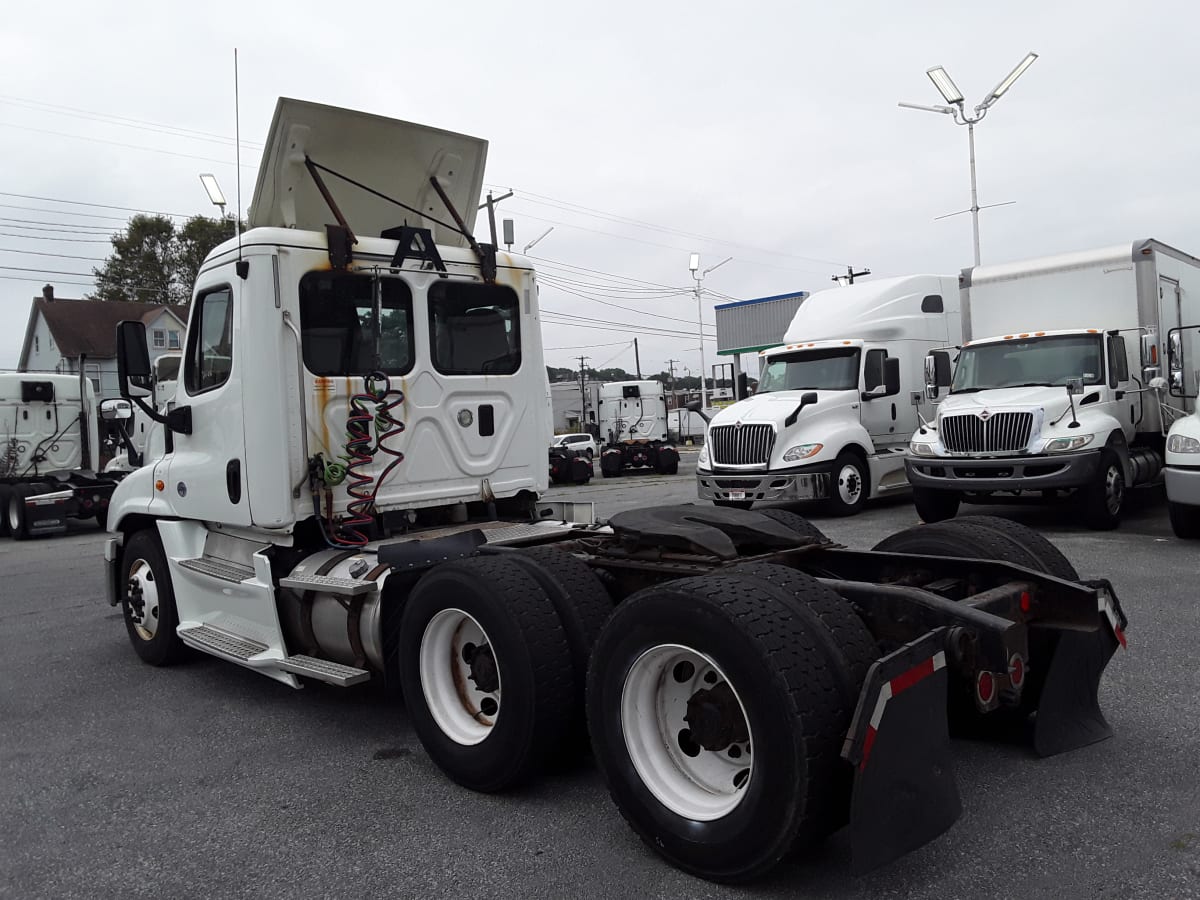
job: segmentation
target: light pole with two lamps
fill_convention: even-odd
[[[698,323],[700,346],[700,360],[701,398],[702,408],[708,408],[708,397],[706,383],[705,371],[702,294],[702,284],[704,277],[717,268],[732,260],[732,256],[700,272],[699,253],[691,253],[689,267],[696,284],[694,291],[698,308]]]
[[[984,118],[988,109],[1006,93],[1020,76],[1039,56],[1031,51],[985,98],[979,105],[975,106],[973,115],[968,115],[965,111],[963,96],[942,65],[927,69],[927,74],[949,106],[929,106],[900,102],[900,107],[951,115],[956,124],[968,125],[971,186],[971,206],[974,246],[974,265],[980,266],[980,247],[978,214],[980,210],[977,194],[974,137],[974,125]]]

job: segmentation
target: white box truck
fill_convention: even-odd
[[[343,687],[377,679],[404,691],[405,713],[432,762],[469,789],[497,792],[591,748],[616,804],[640,836],[671,863],[702,877],[731,881],[753,878],[847,823],[857,866],[879,866],[941,835],[961,812],[948,737],[948,695],[957,715],[1021,724],[1035,712],[1034,748],[1048,756],[1110,735],[1095,698],[1101,674],[1127,622],[1109,585],[1077,582],[1067,562],[1036,532],[998,531],[979,520],[900,532],[875,551],[839,548],[799,516],[686,505],[625,510],[602,527],[568,521],[573,503],[541,504],[551,419],[535,273],[529,261],[471,236],[487,145],[479,139],[345,110],[282,99],[269,134],[247,232],[212,251],[197,277],[173,408],[142,411],[158,420],[142,466],[116,487],[110,506],[104,580],[136,653],[149,665],[167,666],[189,646],[295,688],[312,679]],[[119,325],[118,365],[123,394],[152,376],[143,324]],[[152,714],[156,689],[130,694]],[[1057,642],[1033,640],[1032,626],[1050,629]]]
[[[785,345],[760,352],[761,373],[755,395],[721,410],[711,421],[696,467],[699,496],[721,506],[750,508],[754,502],[826,499],[831,511],[844,515],[860,512],[868,498],[907,489],[903,462],[918,418],[912,394],[921,388],[925,355],[932,349],[956,345],[961,340],[958,279],[954,276],[916,275],[873,280],[814,293],[798,308],[785,335]]]
[[[1195,393],[1195,374],[1173,365],[1167,334],[1182,323],[1196,321],[1200,312],[1200,260],[1152,239],[1112,247],[965,270],[962,275],[963,343],[952,373],[948,353],[933,353],[927,369],[928,392],[950,391],[938,405],[936,419],[914,433],[907,468],[917,510],[926,522],[951,518],[963,501],[988,503],[1073,496],[1084,524],[1097,529],[1117,527],[1127,487],[1155,482],[1161,475],[1167,419],[1160,408],[1171,396],[1190,411]],[[1157,382],[1166,361],[1171,381]]]

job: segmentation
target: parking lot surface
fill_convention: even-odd
[[[145,667],[129,647],[120,613],[104,604],[101,577],[103,533],[81,526],[58,538],[0,546],[0,897],[601,897],[1057,898],[1200,897],[1200,544],[1176,541],[1169,530],[1161,491],[1137,492],[1123,529],[1105,534],[1080,530],[1066,508],[976,507],[968,510],[1006,515],[1047,532],[1084,575],[1110,577],[1130,618],[1129,651],[1118,653],[1101,684],[1101,703],[1116,735],[1108,741],[1043,761],[1021,746],[955,742],[956,766],[965,812],[950,832],[880,871],[852,877],[846,832],[746,888],[705,883],[668,867],[626,828],[590,761],[500,797],[473,794],[449,782],[427,759],[409,724],[401,701],[370,685],[347,690],[317,685],[296,692],[235,665],[200,657],[170,670]],[[600,516],[637,506],[690,502],[695,496],[693,455],[685,454],[679,476],[636,475],[553,489],[547,499],[591,500]],[[835,540],[863,549],[918,520],[906,498],[874,505],[854,519],[832,519],[797,505]]]

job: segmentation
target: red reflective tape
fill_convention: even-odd
[[[859,765],[860,771],[864,769],[875,740],[877,732],[874,727],[868,726],[863,746],[862,758]]]
[[[935,672],[934,659],[930,657],[890,681],[893,697]]]
[[[1123,648],[1127,648],[1127,641],[1123,630],[1119,627],[1114,626],[1114,632],[1120,644]]]

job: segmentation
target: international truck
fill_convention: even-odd
[[[1170,523],[1177,537],[1185,539],[1200,539],[1200,411],[1193,406],[1191,413],[1175,416],[1166,440],[1164,477]],[[1200,366],[1200,325],[1187,325],[1167,331],[1168,376],[1164,388],[1174,398],[1193,399],[1187,396],[1187,387],[1195,382],[1188,382],[1184,372],[1192,368],[1194,380],[1200,378],[1194,367]],[[1169,406],[1168,412],[1182,413],[1177,407]]]
[[[1052,755],[1110,735],[1095,698],[1100,675],[1124,636],[1126,619],[1108,582],[1083,581],[1046,539],[1015,524],[983,519],[908,529],[869,551],[840,548],[799,515],[686,505],[631,509],[596,524],[584,504],[543,502],[550,417],[535,272],[529,260],[472,235],[487,148],[483,140],[362,113],[282,99],[270,128],[246,232],[210,253],[196,281],[173,408],[157,411],[132,395],[151,375],[144,325],[126,321],[117,328],[121,390],[157,420],[142,466],[118,484],[110,504],[103,580],[139,658],[164,667],[194,650],[237,664],[294,689],[314,680],[346,688],[371,680],[403,692],[406,713],[430,760],[469,790],[498,792],[592,749],[616,805],[649,846],[679,868],[719,881],[746,880],[848,823],[858,866],[878,866],[946,831],[961,812],[947,730],[985,720],[1015,734],[1031,726],[1035,751]],[[173,676],[202,689],[194,668]]]
[[[917,511],[927,523],[954,517],[961,502],[986,503],[1034,500],[1071,499],[1083,524],[1098,530],[1118,526],[1128,487],[1155,483],[1161,478],[1165,437],[1171,418],[1162,408],[1174,400],[1184,414],[1194,409],[1195,374],[1176,364],[1167,336],[1182,325],[1200,320],[1200,260],[1155,240],[1140,240],[1111,247],[964,270],[961,277],[964,340],[953,368],[947,351],[933,353],[927,367],[927,388],[931,395],[950,389],[937,406],[936,418],[914,432],[906,465]]]
[[[712,418],[697,464],[698,496],[719,505],[746,509],[761,501],[823,500],[834,515],[860,513],[869,498],[907,490],[904,461],[919,416],[912,395],[921,391],[925,356],[930,350],[955,345],[961,340],[957,277],[918,275],[874,280],[814,293],[799,306],[785,334],[785,344],[759,353],[761,371],[755,395],[723,409]]]
[[[117,464],[100,468],[101,435],[105,424],[90,380],[83,376],[49,373],[0,373],[0,534],[19,541],[67,531],[69,519],[94,519],[104,526],[111,492],[127,467]],[[118,427],[133,426],[129,403],[113,404],[111,421]],[[133,433],[126,432],[121,444],[135,439]]]
[[[598,427],[603,445],[600,455],[600,466],[603,477],[615,477],[627,469],[652,469],[659,474],[672,475],[678,472],[679,453],[669,439],[666,397],[662,383],[651,380],[602,383],[599,388],[598,405]]]

